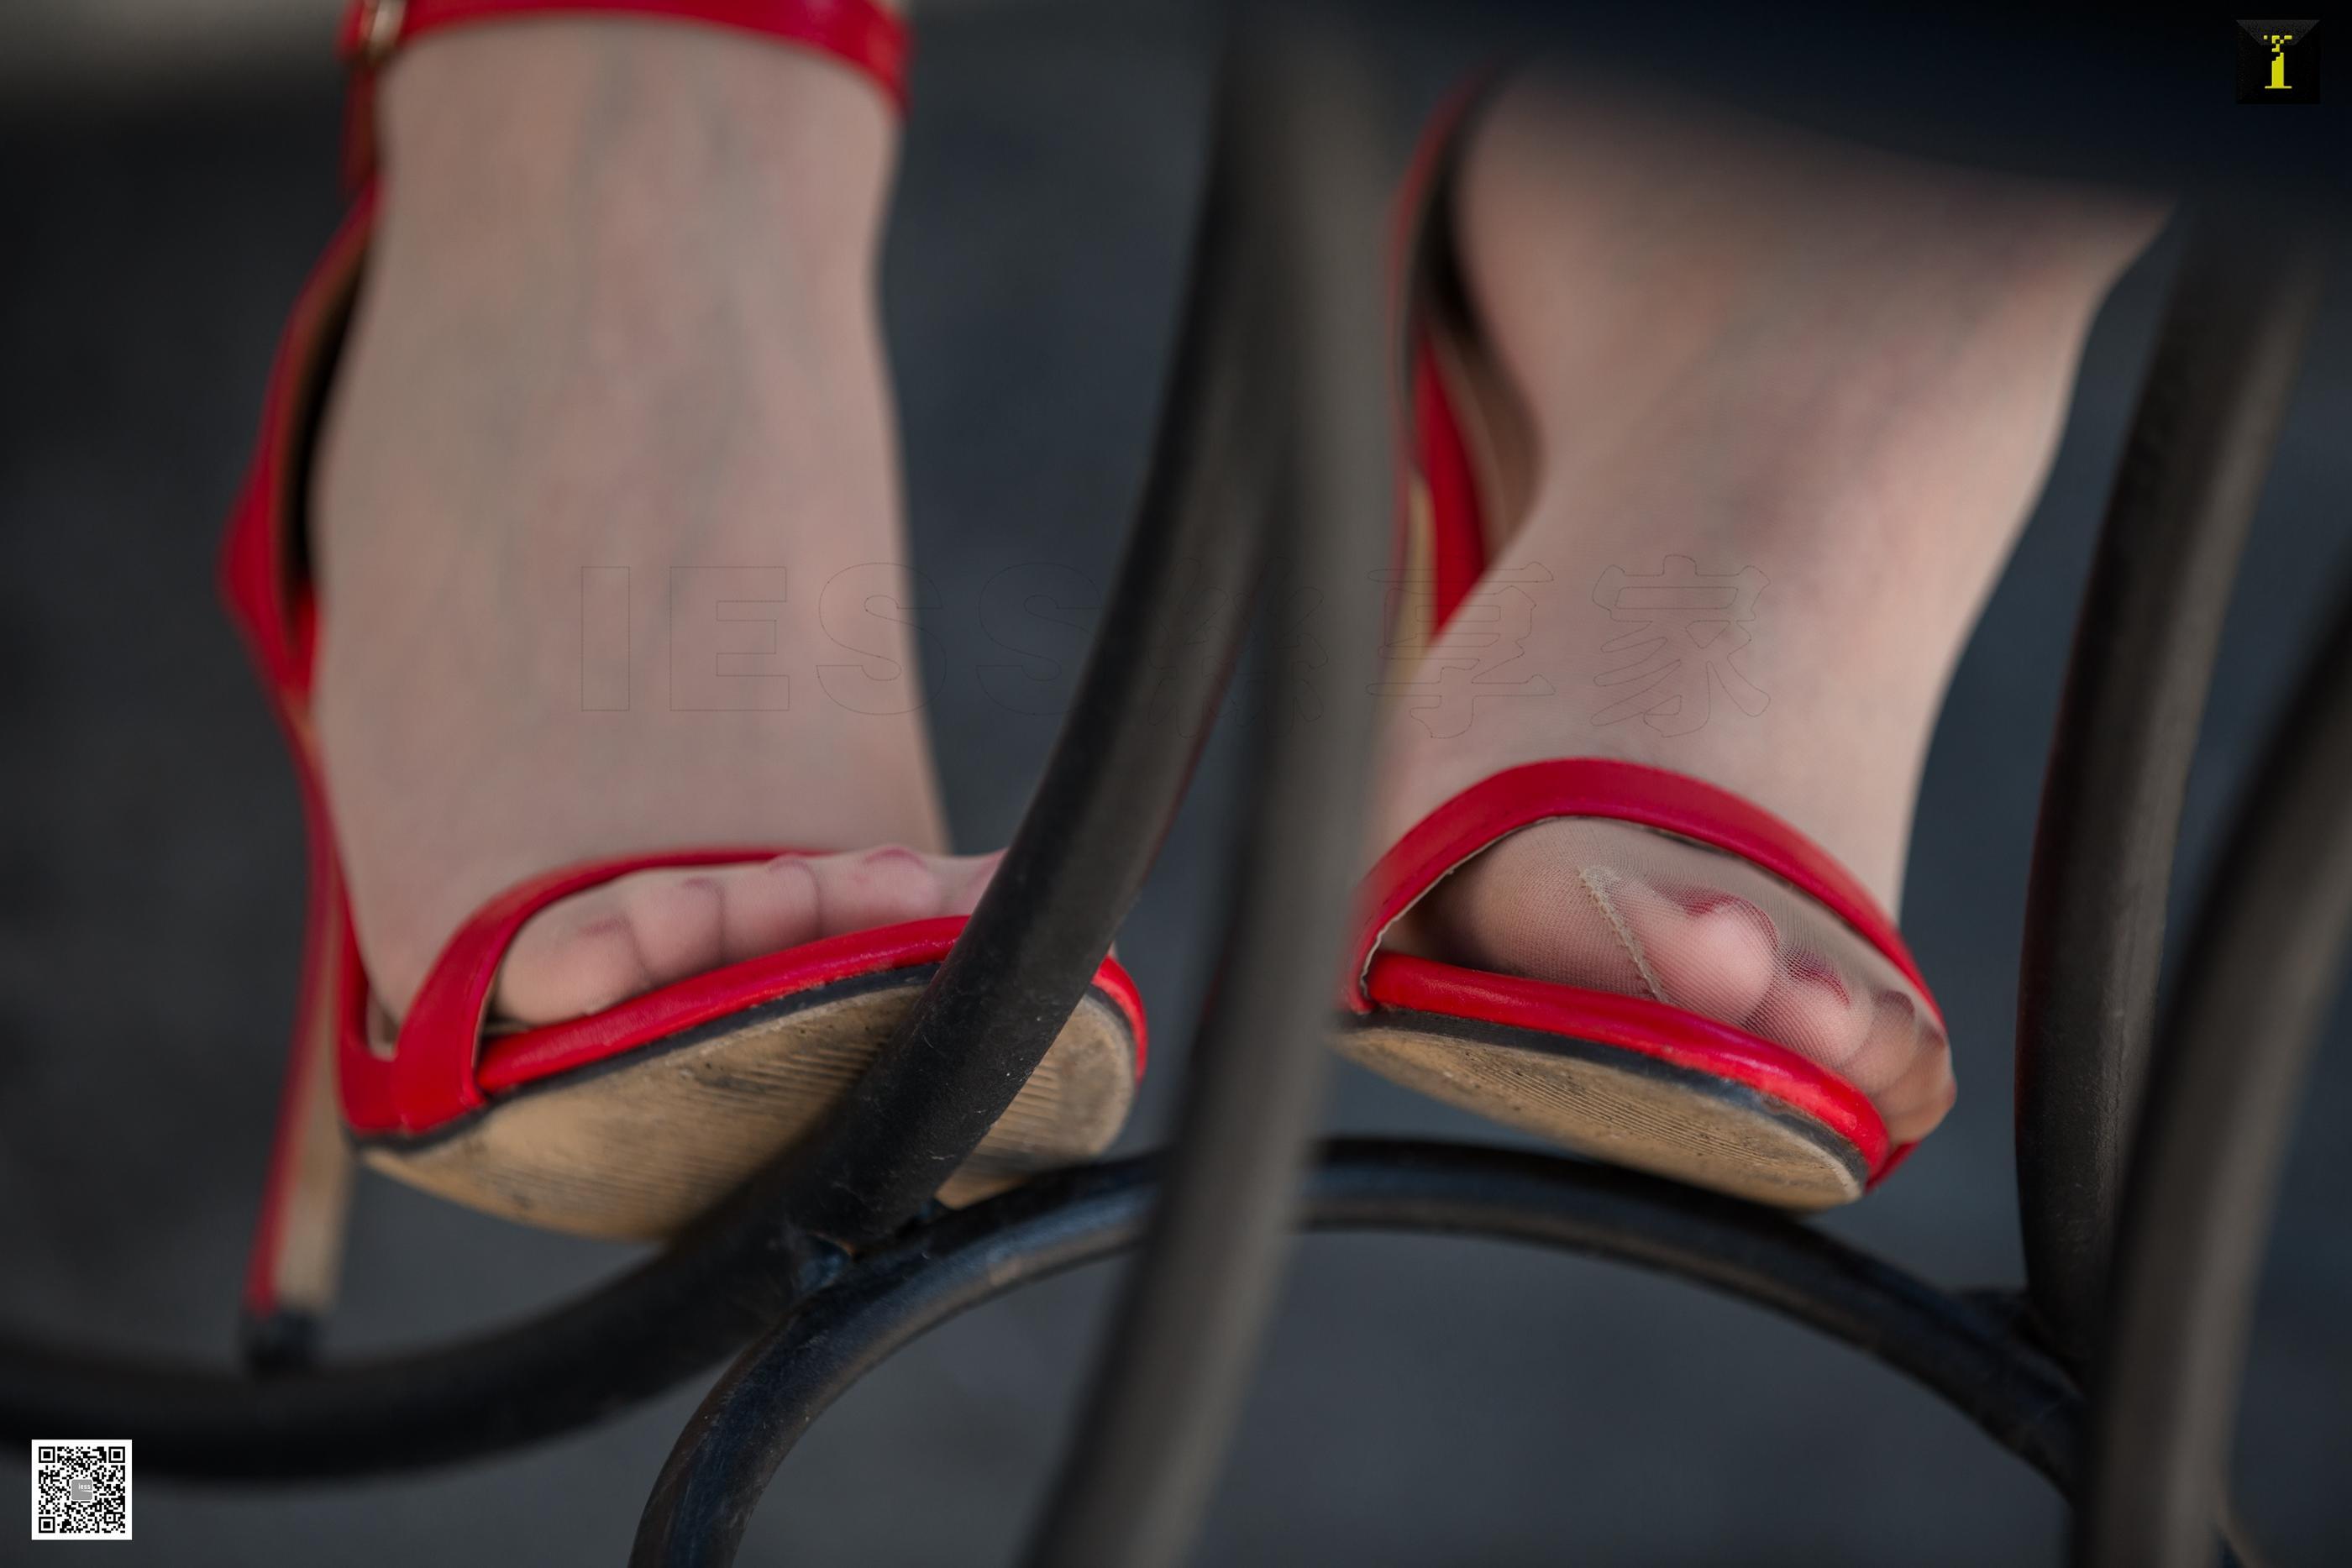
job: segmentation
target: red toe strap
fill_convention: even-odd
[[[1372,1007],[1362,979],[1382,935],[1440,879],[1513,831],[1547,820],[1575,817],[1613,820],[1656,829],[1732,853],[1782,879],[1832,911],[1896,967],[1934,1007],[1924,978],[1891,919],[1857,879],[1830,854],[1787,822],[1738,796],[1685,774],[1611,759],[1582,758],[1530,764],[1497,773],[1447,801],[1412,828],[1378,862],[1362,884],[1355,952],[1355,979],[1345,1000],[1358,1013]]]
[[[557,901],[640,870],[756,862],[807,850],[726,846],[624,857],[559,870],[518,884],[482,906],[449,940],[411,1003],[392,1051],[382,1054],[369,1040],[369,985],[346,917],[338,989],[339,1073],[344,1120],[359,1134],[423,1134],[486,1106],[493,1095],[577,1069],[715,1020],[835,982],[943,961],[969,921],[965,915],[941,916],[846,934],[727,965],[643,994],[595,1015],[482,1040],[491,991],[514,937],[530,919]],[[1094,982],[1123,1016],[1135,1042],[1138,1074],[1145,1058],[1145,1018],[1132,980],[1115,959],[1106,958]]]
[[[793,850],[732,847],[681,851],[613,859],[555,871],[517,884],[485,904],[449,939],[406,1011],[391,1056],[379,1055],[368,1040],[369,987],[354,943],[347,944],[340,1057],[345,1116],[357,1132],[422,1132],[487,1103],[477,1073],[477,1060],[493,985],[513,938],[532,916],[561,899],[640,870],[760,862]]]

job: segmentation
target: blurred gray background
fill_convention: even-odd
[[[290,1005],[302,882],[296,800],[277,736],[214,599],[211,567],[282,310],[338,213],[332,8],[318,0],[12,0],[0,20],[0,1324],[78,1341],[225,1360]],[[1853,1354],[1753,1311],[1622,1270],[1479,1244],[1354,1238],[1305,1243],[1197,1561],[1209,1565],[2056,1563],[2063,1513],[2045,1485],[1928,1396]],[[958,838],[974,849],[1004,840],[1052,737],[1052,721],[1006,713],[978,689],[980,587],[1004,568],[1045,561],[1105,583],[1140,477],[1200,168],[1207,77],[1202,28],[1180,5],[936,6],[924,26],[887,281],[919,562],[940,588],[933,708]],[[2009,1151],[2014,963],[2040,767],[2092,532],[2174,248],[2164,244],[2126,279],[2098,326],[2050,488],[1950,693],[1922,800],[1904,925],[1950,1013],[1965,1092],[1954,1119],[1881,1195],[1825,1224],[1943,1282],[2008,1283],[2021,1274]],[[745,1561],[922,1565],[1003,1562],[1021,1535],[1062,1437],[1115,1276],[1098,1268],[972,1314],[904,1354],[836,1407],[789,1462],[754,1523]],[[108,1560],[178,1564],[617,1563],[656,1467],[699,1393],[691,1386],[598,1429],[463,1471],[313,1490],[139,1488],[137,1541]],[[2246,1512],[2287,1563],[2352,1562],[2352,1236],[2339,1197],[2352,1181],[2352,1033],[2340,1009],[2304,1116],[2265,1283],[2236,1469]],[[2352,302],[2333,291],[2240,585],[2189,805],[2185,889],[2200,883],[2235,789],[2352,552]],[[523,1311],[612,1270],[626,1253],[506,1227],[374,1180],[362,1190],[337,1350],[415,1343]],[[1129,1147],[1163,1133],[1205,974],[1239,780],[1225,734],[1121,943],[1155,1019],[1153,1076]],[[1344,1069],[1330,1107],[1335,1127],[1488,1136],[1469,1121]],[[1479,43],[1435,31],[1396,47],[1399,155],[1415,115]]]

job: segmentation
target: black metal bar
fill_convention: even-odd
[[[2092,1348],[2156,1002],[2167,901],[2183,796],[2235,569],[2300,355],[2315,293],[2310,256],[2283,248],[2240,214],[2210,214],[2191,231],[2105,518],[2075,634],[2038,823],[2020,977],[2016,1113],[2019,1189],[2030,1291],[2050,1343],[2079,1364]]]
[[[1082,685],[1022,825],[962,939],[822,1141],[772,1166],[655,1261],[544,1315],[450,1347],[263,1380],[0,1339],[0,1437],[99,1430],[138,1439],[143,1473],[249,1479],[322,1478],[442,1464],[543,1438],[615,1413],[708,1366],[779,1317],[838,1252],[803,1231],[853,1245],[885,1234],[916,1213],[1013,1099],[1081,997],[1171,823],[1234,662],[1245,616],[1224,616],[1203,643],[1195,608],[1208,599],[1246,605],[1262,572],[1270,522],[1263,502],[1275,403],[1251,379],[1234,303],[1197,277],[1138,522],[1096,637]]]
[[[1287,520],[1276,548],[1285,610],[1315,594],[1313,633],[1326,658],[1311,716],[1284,690],[1260,706],[1260,787],[1239,851],[1218,978],[1192,1058],[1164,1197],[1116,1317],[1027,1560],[1037,1568],[1163,1568],[1185,1558],[1252,1373],[1279,1280],[1328,1069],[1325,1043],[1356,871],[1376,716],[1372,688],[1382,600],[1373,582],[1388,554],[1390,501],[1380,281],[1382,136],[1355,41],[1328,14],[1294,13],[1250,28],[1229,56],[1212,177],[1234,194],[1227,263],[1258,274],[1260,372],[1285,394]]]
[[[1267,555],[1280,400],[1255,372],[1245,281],[1219,265],[1225,224],[1213,182],[1202,217],[1176,362],[1135,532],[1097,633],[1097,649],[1030,810],[964,935],[795,1181],[789,1209],[805,1228],[852,1246],[886,1235],[919,1211],[1010,1105],[1078,1002],[1139,890],[1185,789],[1237,653]],[[1214,621],[1212,646],[1199,643],[1202,603],[1236,606]]]
[[[2212,1561],[2252,1310],[2275,1195],[2309,1059],[2352,952],[2352,594],[2347,594],[2330,637],[2318,652],[2239,814],[2214,885],[2201,910],[2158,1051],[2118,1238],[2116,1284],[2095,1377],[2087,1488],[2077,1519],[2076,1562],[2089,1568],[2182,1568]]]
[[[2009,1331],[2006,1315],[1950,1294],[1780,1214],[1625,1170],[1517,1150],[1387,1140],[1342,1140],[1328,1146],[1307,1185],[1304,1223],[1318,1230],[1397,1230],[1549,1246],[1672,1274],[1777,1312],[1850,1344],[1924,1384],[2065,1490],[2074,1483],[2081,1401],[2063,1370],[2043,1352]],[[802,1432],[865,1371],[940,1323],[1015,1289],[1138,1244],[1154,1208],[1155,1164],[1139,1160],[1066,1173],[935,1223],[870,1256],[847,1278],[743,1354],[713,1388],[671,1452],[646,1507],[631,1560],[635,1568],[710,1568],[731,1562],[756,1500]]]
[[[830,1275],[836,1258],[772,1226],[748,1244],[735,1234],[701,1235],[561,1308],[448,1347],[262,1377],[20,1342],[0,1344],[0,1429],[12,1440],[54,1431],[114,1432],[136,1440],[144,1476],[291,1481],[425,1468],[498,1452],[610,1416],[708,1367],[782,1314],[800,1292]]]

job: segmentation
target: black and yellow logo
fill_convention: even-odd
[[[2321,101],[2320,52],[2316,20],[2240,20],[2238,24],[2237,101],[2241,103],[2315,103]]]

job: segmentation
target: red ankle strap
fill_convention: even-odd
[[[698,23],[745,30],[827,53],[869,76],[895,103],[903,103],[908,31],[903,20],[876,0],[354,0],[342,29],[341,52],[360,69],[376,66],[401,46],[445,26],[543,14],[609,13]]]
[[[398,48],[426,34],[449,26],[541,16],[605,14],[696,23],[746,31],[830,55],[872,79],[895,107],[903,109],[908,35],[904,20],[877,0],[354,0],[343,25],[340,50],[355,73],[345,166],[354,184],[363,183],[373,165],[372,82],[374,71]]]

